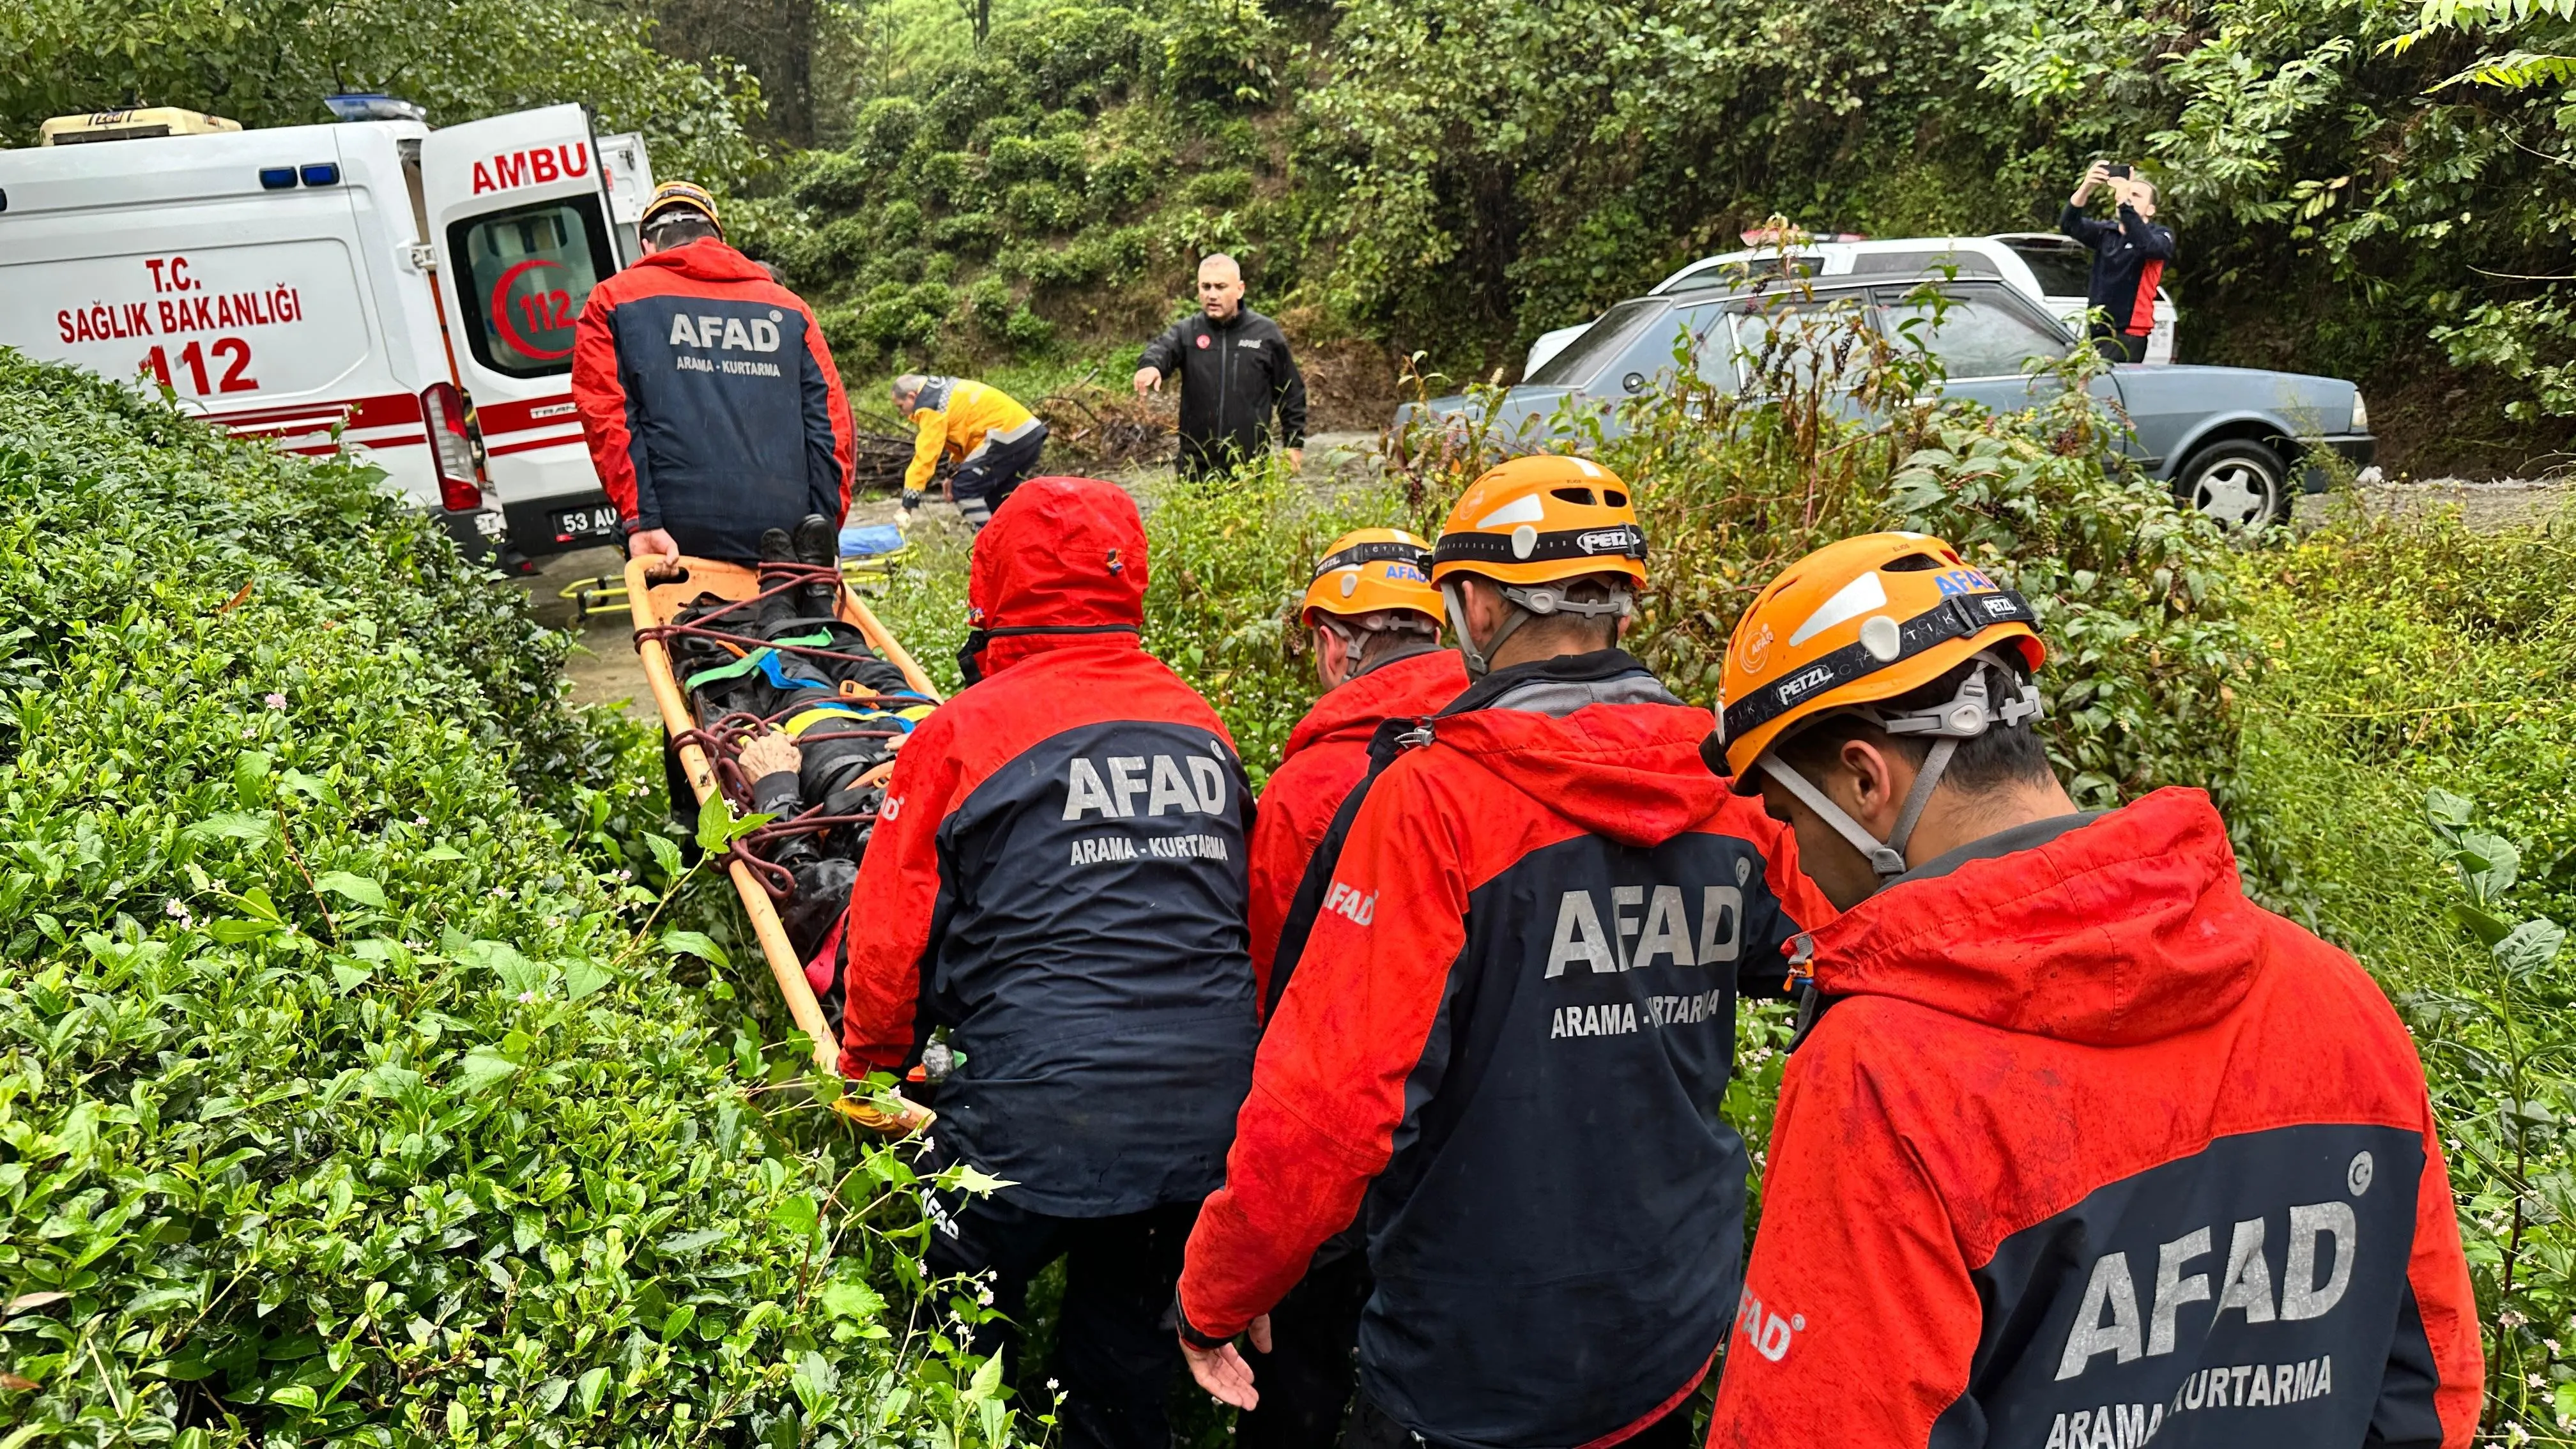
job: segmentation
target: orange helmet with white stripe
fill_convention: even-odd
[[[1416,535],[1393,527],[1356,530],[1336,540],[1318,563],[1303,600],[1301,621],[1314,626],[1318,613],[1350,616],[1402,609],[1424,616],[1436,631],[1441,605],[1429,575],[1431,545]]]
[[[1945,541],[1922,533],[1884,532],[1842,540],[1801,558],[1764,589],[1736,626],[1724,658],[1716,740],[1739,791],[1757,788],[1757,769],[1779,781],[1867,855],[1882,875],[1902,873],[1904,842],[1959,741],[2042,714],[2037,688],[2024,681],[1997,690],[1984,670],[1969,671],[1955,698],[1929,708],[1896,711],[1885,706],[1981,656],[2003,666],[2005,654],[2016,655],[2024,674],[2041,666],[2046,654],[2028,603],[1967,562]],[[1859,713],[1893,736],[1923,739],[1933,747],[1888,841],[1877,841],[1773,751],[1779,742],[1820,717]]]
[[[1628,485],[1612,471],[1586,458],[1538,453],[1511,459],[1483,473],[1452,506],[1432,555],[1431,579],[1443,591],[1460,650],[1472,675],[1486,673],[1493,653],[1528,617],[1567,613],[1583,616],[1625,617],[1634,611],[1633,589],[1615,588],[1607,601],[1572,600],[1558,583],[1601,575],[1623,575],[1634,587],[1646,584],[1646,542]],[[1468,628],[1456,581],[1464,575],[1491,580],[1518,610],[1487,640],[1477,641]]]

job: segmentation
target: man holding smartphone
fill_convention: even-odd
[[[2105,358],[2116,363],[2141,363],[2155,324],[2155,305],[2164,269],[2176,254],[2173,232],[2152,222],[2156,212],[2155,187],[2127,164],[2094,162],[2070,197],[2060,217],[2060,232],[2090,247],[2095,252],[2088,291],[2092,339]],[[2106,188],[2116,210],[2116,221],[2096,220],[2085,213],[2096,187]]]

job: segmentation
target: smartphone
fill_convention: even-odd
[[[2130,179],[2132,175],[2132,168],[2130,164],[2124,163],[2108,164],[2105,169],[2107,176],[2113,179]]]

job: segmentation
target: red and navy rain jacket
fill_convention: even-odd
[[[2142,217],[2133,207],[2124,204],[2117,208],[2117,221],[2096,220],[2069,204],[2060,216],[2061,233],[2084,244],[2096,253],[2088,285],[2088,308],[2104,311],[2113,330],[2132,336],[2146,336],[2154,330],[2157,294],[2165,267],[2176,255],[2174,233]]]
[[[1147,545],[1135,505],[1114,484],[1048,477],[1024,483],[976,543],[969,586],[983,677],[938,708],[905,739],[843,923],[847,944],[842,1069],[851,1076],[906,1067],[933,1025],[945,1025],[962,1061],[940,1088],[934,1138],[944,1154],[1009,1180],[999,1196],[1033,1213],[1100,1218],[1197,1198],[1216,1185],[1249,1072],[1258,1023],[1244,925],[1248,785],[1225,727],[1203,699],[1140,646]]]
[[[2223,822],[2201,792],[2169,788],[2031,847],[1896,884],[1815,933],[1814,984],[1835,1001],[1790,1060],[1776,1117],[1758,1236],[1711,1426],[1712,1447],[1822,1445],[2131,1449],[2140,1444],[2318,1449],[2469,1444],[2480,1405],[2482,1366],[2474,1303],[2423,1073],[2407,1031],[2374,982],[2347,956],[2244,899]]]
[[[630,533],[666,528],[687,555],[732,560],[757,559],[759,535],[768,528],[791,528],[809,512],[840,521],[846,511],[853,465],[852,419],[832,357],[810,308],[759,266],[719,240],[706,238],[646,257],[592,288],[576,327],[571,388],[596,472]]]
[[[1396,656],[1327,691],[1291,731],[1279,762],[1260,795],[1251,846],[1250,879],[1251,957],[1262,1001],[1269,1001],[1271,968],[1286,918],[1310,860],[1348,794],[1369,773],[1369,740],[1385,719],[1430,715],[1459,696],[1469,683],[1458,653],[1424,644],[1415,652]]]
[[[1203,1338],[1238,1333],[1301,1277],[1315,1248],[1357,1216],[1376,1284],[1358,1333],[1362,1392],[1431,1445],[1526,1449],[1612,1443],[1661,1416],[1698,1385],[1733,1316],[1740,1279],[1746,1150],[1719,1110],[1730,1072],[1737,994],[1783,988],[1784,942],[1831,911],[1796,867],[1792,837],[1699,763],[1705,713],[1683,707],[1623,652],[1607,651],[1496,672],[1415,731],[1414,743],[1362,788],[1338,854],[1318,860],[1332,878],[1263,1038],[1222,1188],[1207,1200],[1190,1241],[1178,1298],[1189,1331]]]

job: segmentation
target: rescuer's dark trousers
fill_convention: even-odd
[[[1064,1399],[1059,1415],[1066,1449],[1171,1449],[1165,1398],[1183,1364],[1171,1312],[1197,1202],[1169,1204],[1123,1216],[1089,1219],[1051,1217],[1014,1207],[997,1196],[942,1192],[924,1195],[933,1221],[926,1261],[933,1274],[989,1273],[997,1318],[976,1327],[972,1347],[978,1354],[1017,1353],[1029,1283],[1059,1256],[1066,1261],[1065,1287],[1047,1376],[1058,1380]]]
[[[1438,1440],[1419,1438],[1363,1395],[1355,1403],[1349,1428],[1341,1440],[1341,1449],[1425,1449],[1426,1444],[1441,1449]],[[1693,1418],[1699,1394],[1688,1395],[1665,1415],[1617,1443],[1614,1449],[1694,1449]]]
[[[1320,1250],[1304,1278],[1269,1312],[1272,1350],[1265,1354],[1245,1348],[1259,1394],[1258,1407],[1238,1416],[1235,1449],[1331,1449],[1339,1438],[1356,1382],[1356,1338],[1360,1316],[1374,1286],[1362,1246],[1338,1236]]]
[[[2097,321],[2091,329],[2090,336],[2097,351],[2109,362],[2135,364],[2144,362],[2150,338],[2149,334],[2131,334]]]
[[[1044,423],[1032,421],[1017,435],[1007,439],[989,438],[959,464],[950,481],[950,491],[962,515],[973,529],[979,532],[1015,488],[1034,470],[1048,436]]]

